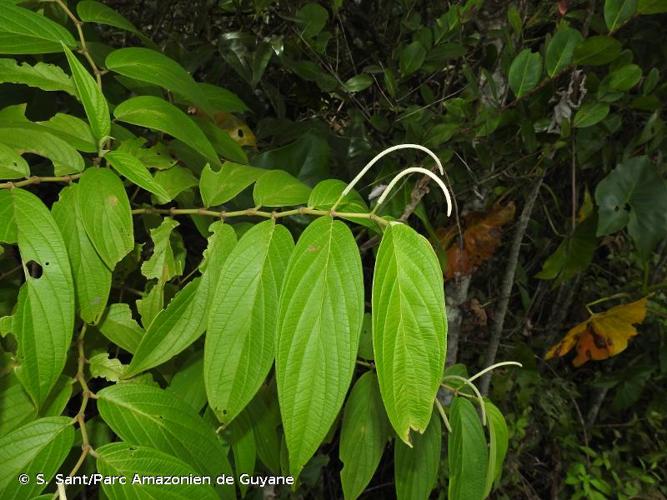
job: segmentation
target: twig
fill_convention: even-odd
[[[532,187],[519,220],[510,251],[508,262],[503,279],[494,323],[484,362],[484,368],[491,366],[495,360],[503,329],[515,276],[522,242],[529,222],[538,193],[543,181],[543,176],[542,174]],[[480,392],[484,395],[488,394],[491,376],[490,372],[485,374],[480,383]]]
[[[74,180],[79,178],[83,174],[70,174],[72,175],[60,176],[32,176],[23,180],[17,181],[9,181],[0,183],[0,189],[10,189],[19,188],[31,185],[39,184],[45,182],[59,182],[70,183]]]

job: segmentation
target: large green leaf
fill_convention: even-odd
[[[69,49],[64,44],[63,47],[72,73],[72,77],[77,95],[83,106],[93,134],[97,140],[98,144],[109,135],[111,125],[108,104],[100,88],[94,79]]]
[[[62,176],[83,171],[84,167],[84,161],[80,154],[68,143],[55,135],[46,127],[27,121],[0,121],[0,142],[5,144],[20,152],[30,152],[47,158],[53,162],[55,175]]]
[[[598,35],[587,38],[576,47],[574,53],[574,63],[582,65],[602,65],[610,63],[620,55],[621,49],[621,43],[617,40],[609,36]]]
[[[642,259],[646,261],[657,244],[667,236],[667,184],[651,161],[645,155],[626,160],[620,164],[604,179],[596,187],[595,196],[596,202],[599,207],[599,218],[597,236],[609,235],[626,227],[636,246]]]
[[[9,215],[16,241],[4,241],[8,243],[18,243],[26,281],[21,290],[11,327],[18,340],[18,366],[16,373],[38,408],[44,403],[64,367],[73,332],[75,299],[73,281],[65,243],[58,227],[45,205],[33,194],[20,189],[0,192],[0,212]],[[41,266],[42,275],[34,278],[29,272],[34,265]]]
[[[507,425],[504,417],[498,408],[489,401],[485,401],[485,408],[488,424],[490,438],[489,447],[489,455],[486,479],[486,484],[484,498],[486,498],[491,491],[493,484],[501,475],[503,462],[508,448],[509,437]]]
[[[285,171],[279,170],[272,170],[267,172],[258,179],[254,187],[253,194],[254,201],[258,206],[275,207],[289,206],[305,204],[308,200],[311,190],[309,187]]]
[[[573,126],[576,128],[584,128],[592,126],[603,120],[608,114],[610,110],[609,104],[601,102],[595,102],[591,103],[587,103],[580,108],[575,115],[573,121]]]
[[[157,387],[143,384],[115,384],[98,392],[97,406],[102,418],[121,439],[130,444],[151,447],[179,458],[192,467],[197,473],[216,476],[222,473],[230,473],[231,469],[225,450],[213,427],[206,423],[190,405],[166,391]],[[231,491],[227,490],[228,496],[233,494],[233,485]]]
[[[411,428],[423,434],[428,426],[444,366],[447,328],[445,313],[443,274],[437,257],[428,241],[407,225],[393,224],[386,229],[378,252],[374,272],[372,302],[373,336],[374,354],[382,397],[389,419],[401,440],[409,445]]]
[[[243,113],[249,109],[247,105],[234,93],[224,88],[207,83],[199,82],[198,85],[210,104],[213,112]]]
[[[509,71],[508,77],[510,87],[517,97],[521,97],[536,87],[540,80],[542,69],[542,56],[538,53],[534,53],[529,49],[524,49],[518,54],[512,62]]]
[[[93,22],[114,27],[139,35],[140,33],[132,23],[113,9],[102,3],[92,0],[84,0],[77,3],[76,8],[80,19],[85,22]]]
[[[213,290],[222,271],[224,263],[236,244],[236,235],[231,226],[220,223],[215,225],[206,254],[207,258],[203,276],[192,281],[177,293],[167,307],[154,318],[139,345],[124,377],[129,377],[165,362],[184,350],[202,335],[206,327],[208,309]]]
[[[235,197],[250,185],[257,181],[258,178],[267,173],[264,169],[227,162],[216,172],[207,164],[200,175],[199,187],[203,202],[206,207],[220,205],[229,201]]]
[[[208,138],[217,154],[228,160],[244,164],[248,162],[248,158],[241,145],[232,138],[229,131],[223,129],[207,117],[194,116],[194,120]]]
[[[114,116],[119,121],[160,131],[175,137],[196,151],[217,166],[221,164],[216,152],[206,136],[193,120],[184,112],[169,102],[154,96],[138,96],[123,102],[114,109]]]
[[[330,210],[338,200],[348,184],[338,179],[325,179],[317,184],[312,190],[307,203],[308,207],[323,210]],[[336,212],[361,213],[368,213],[369,209],[365,201],[356,190],[353,190],[346,195],[336,207]],[[366,218],[350,217],[345,219],[353,221],[357,224],[362,225],[377,231],[377,224]]]
[[[652,14],[667,13],[667,0],[638,0],[637,13],[645,15]]]
[[[488,456],[487,446],[481,421],[472,403],[463,397],[456,397],[451,405],[449,419],[452,429],[448,443],[449,481],[449,498],[459,500],[480,500],[485,497],[486,479]]]
[[[139,159],[129,153],[117,150],[108,152],[105,156],[106,161],[119,173],[138,186],[150,192],[155,195],[160,203],[166,203],[171,200],[169,193],[155,180],[146,167]]]
[[[571,63],[575,47],[583,40],[581,33],[575,29],[568,27],[561,27],[554,35],[547,46],[545,56],[545,65],[546,71],[549,77],[553,77],[565,68]]]
[[[401,75],[405,77],[409,76],[419,70],[423,64],[426,57],[427,52],[423,45],[420,41],[416,40],[402,48],[399,58],[399,67]]]
[[[11,373],[0,378],[0,436],[4,436],[11,431],[32,420],[37,416],[37,410],[34,405],[29,396],[16,376]]]
[[[115,266],[134,247],[133,221],[128,197],[123,185],[119,178],[110,169],[91,168],[86,170],[79,180],[80,189],[78,195],[80,211],[86,232],[97,252],[108,267],[113,270]]]
[[[634,15],[637,9],[637,0],[605,0],[604,7],[604,16],[605,22],[610,32],[614,32]]]
[[[276,322],[279,294],[287,263],[294,246],[291,235],[287,229],[268,220],[254,226],[243,236],[226,261],[217,284],[217,288],[213,293],[206,337],[204,377],[210,406],[222,423],[231,422],[252,399],[267,375],[273,363]]]
[[[40,494],[54,475],[68,455],[74,439],[74,431],[72,425],[72,419],[67,417],[47,417],[29,423],[5,435],[0,438],[0,469],[2,473],[0,477],[0,497],[4,500],[19,500],[33,497]],[[20,474],[27,474],[29,479],[28,484],[23,484],[17,480]],[[35,479],[38,473],[43,474],[44,483],[40,484]]]
[[[3,1],[2,6],[2,15],[0,15],[0,53],[11,54],[36,54],[60,52],[62,48],[61,42],[71,48],[75,47],[76,43],[70,32],[57,23],[46,17],[27,9]]]
[[[106,67],[110,70],[130,78],[162,87],[175,93],[185,98],[193,104],[205,110],[210,110],[210,105],[205,95],[189,73],[177,62],[161,53],[150,49],[137,47],[116,49],[108,55],[105,62]]]
[[[415,436],[414,441],[411,447],[400,441],[396,442],[394,450],[394,472],[397,496],[397,500],[427,500],[437,481],[440,459],[442,438],[440,416],[435,412],[424,434]],[[459,497],[453,496],[451,500],[459,500]]]
[[[70,145],[80,151],[88,153],[98,153],[98,143],[88,123],[80,118],[64,113],[57,113],[47,121],[35,122],[39,125],[47,128],[50,133],[63,140]]]
[[[280,299],[276,346],[276,373],[280,406],[289,456],[289,472],[296,477],[315,452],[328,432],[343,403],[354,369],[363,317],[364,293],[361,259],[353,236],[346,224],[323,216],[309,225],[299,239],[290,259]]]
[[[79,185],[72,185],[61,190],[59,194],[59,200],[52,206],[52,215],[59,227],[66,245],[73,276],[77,307],[81,319],[87,323],[92,323],[97,321],[106,307],[111,285],[111,272],[97,253],[83,226],[83,219],[78,199]]]
[[[382,402],[376,376],[373,372],[367,371],[358,380],[352,390],[346,403],[343,417],[340,438],[339,456],[344,466],[340,473],[343,491],[345,499],[355,499],[359,497],[370,481],[380,462],[386,444],[391,436],[391,429]]]
[[[0,179],[17,179],[30,176],[30,171],[28,163],[23,159],[21,155],[7,145],[0,143]]]
[[[75,92],[74,86],[71,78],[58,66],[39,62],[33,65],[26,62],[19,63],[13,59],[4,58],[0,60],[0,83],[7,83],[22,84],[48,91],[63,91],[74,96]]]
[[[204,484],[151,484],[151,478],[162,477],[181,477],[200,476],[197,470],[183,461],[181,457],[176,457],[148,446],[139,446],[123,442],[105,444],[96,450],[98,472],[107,477],[124,477],[124,484],[103,484],[102,488],[107,498],[111,500],[153,500],[158,498],[172,500],[190,500],[194,499],[215,500],[219,498],[211,486]],[[135,473],[140,481],[134,483]],[[210,483],[214,484],[215,476]],[[146,481],[141,480],[146,477]]]

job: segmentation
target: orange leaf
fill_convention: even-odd
[[[515,215],[515,204],[511,202],[504,206],[494,205],[488,213],[472,213],[465,217],[465,229],[463,233],[462,244],[458,242],[453,243],[447,250],[447,266],[445,276],[447,280],[454,277],[472,274],[479,266],[492,257],[500,244],[502,232],[501,227],[513,220]],[[443,247],[448,246],[453,239],[454,234],[453,229],[438,232]]]
[[[573,327],[560,342],[550,348],[546,354],[545,359],[564,356],[576,346],[577,354],[573,361],[573,365],[578,367],[590,360],[603,360],[618,354],[627,348],[629,338],[636,336],[638,332],[633,325],[643,322],[646,315],[647,299],[644,298],[634,302],[613,307],[604,312],[592,315],[585,321]]]

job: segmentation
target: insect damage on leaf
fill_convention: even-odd
[[[442,247],[446,248],[447,262],[445,278],[450,279],[460,276],[470,275],[485,262],[491,258],[501,243],[502,227],[514,219],[516,208],[513,201],[505,205],[496,204],[487,213],[470,213],[465,218],[465,228],[461,242],[452,243],[458,227],[454,226],[447,230],[439,230],[438,235]]]
[[[576,345],[577,355],[573,360],[573,366],[578,367],[591,360],[603,360],[618,354],[627,348],[629,339],[638,333],[634,325],[642,323],[646,317],[647,297],[634,302],[613,307],[605,312],[593,314],[585,321],[571,328],[562,340],[550,348],[545,356],[546,360],[556,357],[562,357],[572,350]]]

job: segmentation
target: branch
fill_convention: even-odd
[[[0,183],[0,189],[13,189],[46,182],[59,182],[70,183],[74,180],[79,178],[83,174],[71,174],[73,175],[59,176],[48,176],[44,177],[36,176],[32,176],[23,180],[17,181],[9,181]]]
[[[514,282],[521,246],[533,209],[538,194],[543,181],[543,174],[535,183],[527,199],[516,229],[512,243],[508,262],[502,282],[498,306],[491,336],[485,357],[484,368],[491,366],[495,360],[503,329],[505,319],[508,308],[511,291]],[[487,395],[490,383],[491,372],[485,374],[481,380],[480,386],[480,390],[483,395]]]

